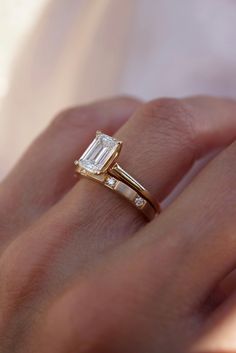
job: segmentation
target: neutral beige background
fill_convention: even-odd
[[[23,43],[11,66],[9,89],[1,101],[0,130],[0,175],[3,176],[33,138],[48,122],[55,113],[66,106],[83,103],[106,96],[125,93],[148,99],[160,96],[179,96],[198,93],[221,94],[236,98],[236,2],[232,0],[71,0],[44,0],[45,4],[33,9],[34,19],[25,31]]]

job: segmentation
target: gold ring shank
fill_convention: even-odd
[[[149,202],[157,213],[161,212],[160,206],[152,196],[148,190],[147,190],[138,182],[130,175],[117,163],[115,163],[109,170],[109,174],[110,174],[116,177],[123,182],[128,185],[133,189],[137,191],[143,198]]]

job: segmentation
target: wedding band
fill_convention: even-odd
[[[122,196],[135,206],[140,211],[145,215],[148,220],[153,219],[157,213],[160,213],[160,206],[148,191],[137,181],[123,169],[122,169],[117,162],[122,146],[122,142],[99,131],[97,131],[95,139],[92,142],[81,157],[75,161],[76,168],[76,172],[86,177],[102,184]]]

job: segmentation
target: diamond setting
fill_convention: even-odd
[[[97,132],[95,139],[92,142],[79,160],[78,162],[79,168],[83,169],[89,173],[96,174],[100,174],[106,171],[111,164],[115,159],[117,157],[121,147],[121,142],[114,138],[100,132]]]
[[[146,201],[141,197],[138,195],[137,195],[134,200],[135,205],[139,208],[141,208],[145,205]]]
[[[105,183],[109,188],[114,189],[116,185],[117,181],[116,179],[112,177],[108,177],[105,182]]]

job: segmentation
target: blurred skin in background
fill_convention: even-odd
[[[6,173],[29,143],[48,122],[54,114],[65,107],[84,103],[106,96],[121,94],[130,94],[146,100],[163,96],[180,96],[202,93],[236,97],[236,52],[235,41],[236,3],[231,0],[160,0],[156,1],[148,0],[55,0],[41,0],[30,4],[25,0],[0,0],[0,13],[5,14],[8,8],[9,16],[13,13],[11,30],[20,31],[20,26],[24,26],[21,37],[12,35],[9,29],[1,26],[1,58],[7,51],[8,36],[17,48],[14,52],[14,57],[8,58],[12,63],[2,84],[7,87],[0,101],[0,178]]]

